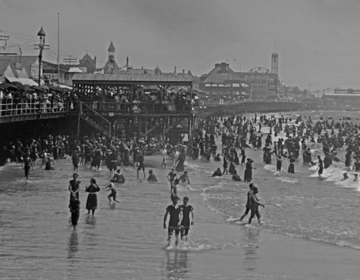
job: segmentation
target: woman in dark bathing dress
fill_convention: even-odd
[[[288,169],[288,173],[294,174],[295,172],[295,168],[294,164],[295,162],[295,158],[293,154],[291,153],[289,157],[289,161],[290,161]]]
[[[90,214],[90,210],[92,211],[92,215],[94,215],[95,211],[95,210],[97,207],[97,196],[96,192],[99,192],[100,190],[99,186],[97,184],[95,179],[91,177],[90,184],[88,187],[86,187],[85,191],[89,193],[87,198],[86,207],[87,211],[88,209],[88,214]]]
[[[247,162],[245,166],[244,179],[245,182],[251,182],[252,178],[252,168],[253,170],[252,163],[253,161],[249,158],[248,157]]]
[[[182,172],[184,171],[184,167],[185,157],[184,151],[181,151],[181,152],[177,160],[176,161],[176,172]]]

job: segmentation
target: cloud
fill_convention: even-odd
[[[313,87],[333,87],[344,83],[344,76],[355,81],[360,70],[359,61],[360,30],[359,25],[360,2],[356,0],[253,0],[249,1],[229,0],[121,0],[61,0],[1,0],[0,5],[0,17],[3,23],[2,28],[7,31],[13,41],[21,42],[37,40],[37,33],[42,25],[47,35],[46,39],[50,46],[50,50],[44,53],[45,58],[56,60],[57,52],[57,13],[60,12],[61,56],[71,55],[81,58],[87,49],[92,56],[97,55],[99,67],[106,62],[108,45],[112,39],[117,49],[116,56],[119,65],[123,65],[128,54],[133,66],[155,68],[158,64],[164,71],[172,71],[175,65],[180,69],[191,69],[193,73],[199,74],[208,73],[216,62],[235,59],[241,63],[243,71],[257,66],[270,67],[270,57],[275,45],[279,55],[281,80],[296,85],[312,83]],[[36,53],[31,44],[24,47],[23,51]],[[232,64],[232,68],[239,68],[238,64]]]

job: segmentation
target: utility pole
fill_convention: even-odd
[[[64,64],[66,64],[70,66],[72,66],[76,65],[77,61],[77,58],[73,58],[70,54],[68,57],[63,59]]]
[[[60,84],[60,13],[58,13],[58,53],[57,60],[58,76],[58,84]]]

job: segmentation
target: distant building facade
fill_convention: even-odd
[[[217,63],[213,69],[207,74],[201,76],[199,83],[199,89],[206,92],[210,95],[240,95],[244,96],[249,95],[250,86],[246,83],[245,76],[241,73],[236,73],[230,68],[228,63],[223,62],[221,63]]]
[[[201,76],[199,86],[200,90],[205,91],[210,94],[227,95],[243,95],[253,99],[276,98],[278,97],[279,80],[278,75],[279,68],[278,53],[273,53],[271,56],[271,72],[269,69],[262,67],[256,67],[247,72],[235,72],[230,68],[229,64],[224,62],[216,64],[213,70],[212,70],[207,74]]]
[[[278,96],[278,75],[274,73],[271,73],[269,69],[262,67],[256,67],[247,72],[238,74],[244,75],[246,81],[251,85],[250,93],[252,99],[277,98]]]
[[[85,67],[87,69],[86,72],[87,73],[94,73],[96,70],[96,55],[93,59],[88,53],[86,53],[83,58],[79,60],[79,64],[75,66],[81,68],[83,68]]]

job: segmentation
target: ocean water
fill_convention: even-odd
[[[260,209],[264,224],[259,226],[255,218],[251,226],[236,222],[245,209],[246,195],[249,183],[232,181],[230,176],[211,178],[212,172],[223,164],[214,162],[188,161],[186,165],[192,185],[180,185],[178,191],[180,197],[188,196],[195,209],[195,224],[191,230],[188,243],[166,247],[167,230],[162,227],[166,206],[170,204],[170,192],[166,177],[170,169],[160,169],[161,157],[146,157],[146,166],[153,169],[159,180],[159,184],[150,184],[142,179],[136,179],[136,171],[132,168],[123,168],[126,184],[117,185],[119,203],[109,203],[104,188],[109,182],[109,173],[103,166],[100,171],[92,171],[80,166],[79,177],[81,184],[81,212],[77,232],[72,229],[68,207],[68,182],[73,174],[70,160],[61,160],[56,163],[55,171],[40,170],[38,165],[31,173],[29,182],[25,181],[21,167],[13,164],[0,168],[0,279],[7,279],[316,279],[343,279],[338,275],[344,275],[349,279],[357,279],[356,263],[351,266],[343,261],[360,252],[359,182],[354,182],[352,174],[347,181],[341,181],[344,170],[343,164],[337,163],[325,170],[322,178],[318,177],[314,166],[303,166],[301,158],[295,165],[295,175],[286,173],[288,162],[283,162],[283,171],[276,173],[275,164],[263,165],[261,151],[246,149],[247,156],[255,159],[254,182],[259,188],[259,197],[266,207]],[[92,177],[96,178],[101,190],[98,196],[98,208],[94,216],[88,215],[85,207],[87,194],[83,191]],[[290,254],[292,250],[300,250],[308,247],[309,255],[334,253],[327,266],[317,258],[317,269],[309,267],[308,261]],[[243,177],[244,167],[237,166],[238,173]],[[313,144],[312,151],[322,150],[319,145]],[[319,244],[329,244],[320,252]],[[348,268],[342,272],[336,264]],[[278,260],[273,254],[277,250]]]

